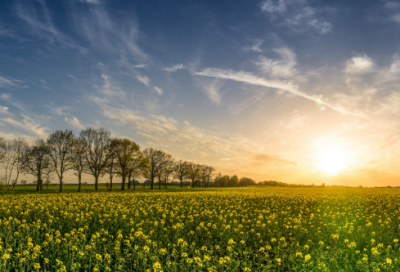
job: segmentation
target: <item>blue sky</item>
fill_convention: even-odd
[[[46,138],[53,130],[69,128],[79,133],[83,127],[108,127],[115,137],[130,137],[144,148],[151,146],[165,150],[177,158],[213,165],[222,173],[244,175],[260,180],[273,179],[298,183],[341,183],[358,185],[361,176],[366,185],[395,185],[398,179],[397,167],[400,153],[399,122],[400,104],[399,82],[400,68],[400,3],[393,1],[313,1],[300,0],[226,1],[116,1],[96,0],[42,1],[0,1],[0,137]],[[346,163],[335,176],[324,172],[320,162],[332,148],[346,153]]]

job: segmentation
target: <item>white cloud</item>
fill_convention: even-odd
[[[154,90],[160,95],[162,95],[163,91],[161,88],[154,86]]]
[[[283,13],[285,10],[286,12],[286,1],[284,0],[279,0],[275,1],[271,0],[267,0],[263,2],[262,2],[260,6],[261,10],[270,13]]]
[[[6,107],[0,106],[0,113],[9,113],[8,108],[9,107]]]
[[[44,139],[49,135],[46,131],[49,129],[46,127],[42,127],[40,122],[37,121],[28,116],[21,114],[23,118],[23,123],[20,122],[10,118],[6,118],[2,120],[14,126],[22,129],[26,131],[34,134]]]
[[[294,68],[297,64],[296,59],[296,54],[288,48],[281,48],[272,50],[280,56],[280,60],[274,60],[264,57],[260,57],[258,62],[255,63],[260,67],[260,70],[267,74],[271,75],[272,77],[289,78],[294,76],[299,72]]]
[[[397,23],[400,23],[400,14],[396,14],[392,16],[391,19]]]
[[[10,78],[7,78],[0,76],[0,88],[4,88],[17,87],[22,81]]]
[[[323,18],[318,16],[319,10],[313,8],[308,4],[306,0],[267,0],[261,3],[260,7],[262,11],[268,13],[272,20],[278,23],[284,24],[290,27],[299,31],[304,31],[306,28],[311,26],[313,28],[321,34],[326,34],[332,30],[332,25]]]
[[[150,83],[150,79],[148,77],[144,76],[139,76],[139,75],[135,78],[137,78],[137,80],[141,82],[148,87],[149,87]]]
[[[210,100],[214,103],[218,105],[220,104],[221,99],[221,95],[219,91],[222,86],[224,83],[220,84],[222,83],[217,79],[209,83],[204,84],[202,87],[204,91]]]
[[[183,64],[177,64],[171,67],[168,67],[161,69],[169,72],[173,72],[180,69],[184,69],[185,68]]]
[[[370,72],[372,71],[374,67],[374,63],[371,58],[364,54],[363,56],[357,56],[352,58],[346,62],[346,65],[345,72],[351,74],[359,74],[363,73]]]
[[[251,46],[247,46],[242,49],[242,50],[246,52],[251,51],[252,51],[260,53],[263,51],[260,48],[260,47],[263,43],[263,40],[258,39],[257,38]]]
[[[110,76],[106,74],[102,74],[101,77],[103,78],[104,82],[103,86],[100,89],[100,90],[104,95],[109,96],[111,97],[116,96],[124,97],[125,95],[124,91],[122,91],[119,87],[112,83],[112,81],[111,76]]]
[[[69,124],[75,128],[82,129],[82,130],[85,129],[85,128],[76,117],[72,117],[72,119],[71,119],[67,117],[65,117],[65,121]]]
[[[44,1],[38,0],[40,6],[37,10],[33,4],[29,5],[19,3],[15,5],[15,13],[19,19],[25,23],[30,29],[29,33],[34,35],[39,38],[44,39],[51,43],[57,42],[63,46],[67,47],[76,48],[82,52],[86,50],[85,49],[75,44],[72,39],[68,37],[56,29],[52,20],[50,12],[47,7]]]

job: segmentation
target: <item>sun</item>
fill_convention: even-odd
[[[347,151],[337,145],[331,145],[323,147],[319,150],[318,157],[319,163],[318,165],[319,169],[328,174],[332,175],[336,175],[343,171],[346,167],[349,162],[349,155]]]

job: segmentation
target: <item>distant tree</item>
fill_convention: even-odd
[[[54,172],[51,171],[45,171],[44,176],[44,184],[46,185],[47,191],[49,186],[49,185],[53,184],[51,182],[54,177]],[[51,168],[47,169],[49,170]]]
[[[141,168],[143,175],[151,181],[151,188],[153,191],[154,185],[154,180],[158,173],[162,171],[165,165],[167,164],[171,157],[172,156],[165,152],[164,151],[151,148],[147,148],[143,151],[143,155],[144,161],[142,165],[141,163]]]
[[[204,170],[204,173],[206,181],[206,187],[208,188],[210,183],[211,177],[213,173],[215,170],[216,169],[211,166],[206,166]]]
[[[255,185],[256,183],[255,181],[250,178],[246,177],[242,177],[239,181],[239,185],[243,187],[246,187],[251,185]]]
[[[25,180],[22,180],[20,181],[21,185],[26,185],[27,184],[27,180],[23,179]]]
[[[227,175],[223,176],[220,178],[220,187],[228,187],[229,185],[230,177]]]
[[[171,155],[171,157],[170,160],[166,163],[162,172],[163,174],[165,186],[166,190],[169,180],[170,176],[174,173],[174,166],[175,162]]]
[[[15,186],[18,182],[22,160],[24,153],[28,147],[28,143],[23,139],[11,139],[13,140],[8,140],[2,145],[2,149],[5,151],[3,157],[2,163],[5,171],[5,176],[7,187],[8,192],[11,186],[14,191]],[[14,170],[16,174],[15,180],[11,180]]]
[[[216,176],[214,180],[215,186],[220,187],[221,187],[221,181],[222,175],[220,171]]]
[[[119,139],[118,139],[115,138],[110,140],[110,144],[108,148],[108,158],[107,163],[105,169],[106,172],[109,176],[109,184],[106,189],[112,191],[113,187],[113,175],[115,174],[117,161],[116,149],[118,148]]]
[[[72,169],[73,165],[70,158],[72,154],[75,137],[71,130],[66,129],[66,131],[58,130],[50,134],[47,140],[47,143],[49,147],[50,153],[51,163],[51,167],[57,175],[59,179],[59,191],[62,192],[63,178],[65,172]]]
[[[134,191],[136,188],[136,184],[135,179],[142,175],[142,168],[141,170],[142,165],[146,165],[145,161],[141,152],[139,150],[137,157],[134,157],[129,166],[128,185],[128,189],[130,189],[130,181],[133,180],[134,182],[133,181]]]
[[[180,160],[176,162],[175,163],[173,167],[174,173],[173,171],[174,175],[175,178],[179,179],[180,182],[180,186],[182,189],[183,185],[183,181],[187,175],[187,168],[188,162],[186,161]]]
[[[27,149],[22,157],[21,172],[35,176],[36,178],[37,189],[36,190],[37,192],[42,191],[43,182],[42,178],[46,171],[51,171],[51,165],[50,150],[47,144],[44,140],[40,139],[35,141],[34,145],[28,148]]]
[[[239,178],[235,175],[233,176],[229,179],[229,181],[228,185],[231,187],[235,187],[239,186]]]
[[[163,164],[160,168],[156,175],[158,179],[158,185],[160,190],[161,188],[161,184],[166,182],[165,177],[167,173],[168,177],[172,172],[171,173],[172,169],[173,159],[171,155],[170,154],[166,154],[164,159],[165,159]]]
[[[95,180],[95,190],[98,191],[98,185],[99,177],[103,176],[105,172],[108,162],[109,157],[108,154],[110,142],[110,131],[104,128],[94,129],[96,128],[88,128],[80,132],[80,139],[84,145],[85,151],[84,156],[85,164],[84,171],[89,174],[94,176]]]
[[[0,137],[0,162],[2,161],[6,152],[4,148],[5,148],[6,144],[7,143],[5,138],[4,137]]]
[[[78,178],[78,192],[80,192],[81,191],[82,175],[85,165],[85,146],[81,139],[77,138],[75,138],[73,145],[71,156],[69,157],[71,162],[71,167],[74,171],[74,176],[75,174]]]
[[[139,166],[135,163],[140,163],[141,155],[140,149],[139,145],[129,139],[126,138],[122,139],[115,139],[111,142],[111,146],[115,155],[115,171],[122,179],[121,190],[125,190],[125,185],[127,177],[131,177],[134,171],[136,175],[136,172]],[[128,180],[128,184],[131,182]]]
[[[187,177],[191,180],[192,186],[193,189],[195,185],[195,181],[200,177],[201,165],[193,163],[194,162],[189,162],[187,166]]]

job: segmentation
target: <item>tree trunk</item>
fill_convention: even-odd
[[[36,192],[39,192],[39,178],[37,181],[37,185]]]
[[[161,181],[160,177],[158,177],[159,187],[160,190],[161,188]]]
[[[136,184],[134,179],[133,183],[133,187],[134,185],[133,189],[135,192],[135,186]]]
[[[78,192],[81,192],[81,173],[78,173]]]
[[[110,174],[110,191],[112,191],[113,183],[113,176],[114,175]]]
[[[194,188],[194,184],[195,180],[193,178],[192,180],[192,188]]]
[[[180,187],[183,188],[183,178],[181,178],[180,181]]]
[[[63,177],[60,177],[60,188],[59,192],[62,192],[62,184],[63,186],[62,181]]]
[[[125,190],[125,184],[126,178],[124,175],[122,178],[122,185],[121,190]]]
[[[128,179],[128,189],[130,189],[130,188],[131,184],[130,186],[131,182],[130,184],[131,178],[131,174],[129,174]]]
[[[151,177],[151,190],[153,190],[154,181],[154,177]]]
[[[95,191],[98,191],[98,176],[95,176]]]

